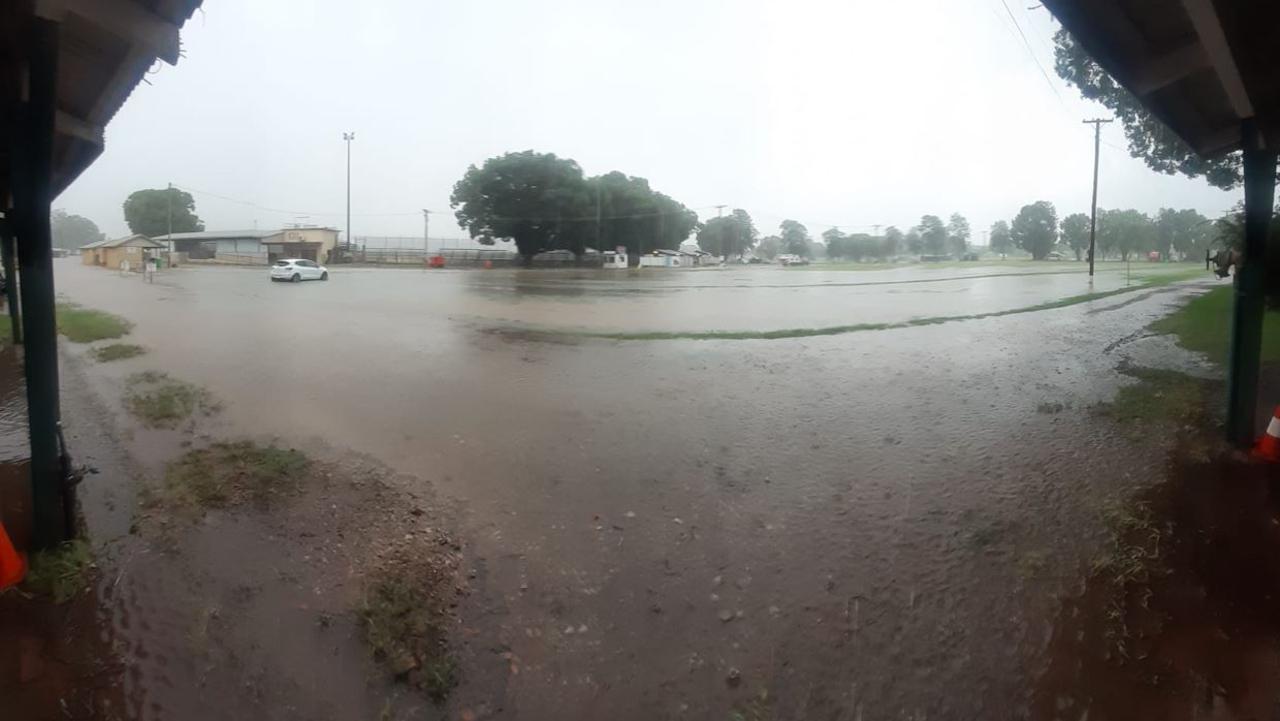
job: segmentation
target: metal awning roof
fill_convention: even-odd
[[[10,142],[14,135],[9,126],[23,100],[31,23],[36,17],[60,22],[53,169],[53,193],[60,193],[103,152],[104,128],[157,59],[176,64],[180,51],[178,30],[200,5],[203,0],[5,0],[0,3],[0,203],[10,190]]]
[[[1280,147],[1280,3],[1273,0],[1045,0],[1045,4],[1081,46],[1107,71],[1157,117],[1201,155],[1211,157],[1241,148],[1242,119],[1253,117],[1267,147]]]
[[[80,250],[85,250],[101,248],[109,248],[120,247],[128,245],[133,245],[137,247],[158,248],[162,248],[166,247],[163,243],[153,240],[142,234],[135,234],[113,239],[106,239],[80,246]]]

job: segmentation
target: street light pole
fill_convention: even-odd
[[[172,199],[173,187],[171,181],[168,185],[166,194],[167,210],[167,222],[166,245],[168,246],[169,256],[168,262],[171,267],[173,264],[174,250],[172,238]]]
[[[351,172],[351,142],[355,136],[355,132],[343,132],[343,138],[346,143],[347,156],[346,179],[346,239],[349,254],[353,245],[353,239],[351,235],[350,204]]]

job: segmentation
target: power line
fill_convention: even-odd
[[[1035,54],[1028,39],[1008,5],[1006,0],[1000,0],[1008,16],[1013,23],[1016,30],[1022,41],[1025,48],[1053,93],[1060,103],[1065,104],[1060,94],[1050,78],[1047,72]]]
[[[174,188],[242,205],[264,211],[296,216],[343,216],[343,212],[311,212],[270,207],[249,201],[211,192],[174,184]],[[589,216],[575,217],[543,217],[539,216],[521,217],[494,217],[495,220],[510,222],[537,222],[541,223],[597,221],[595,214]],[[659,211],[650,211],[601,217],[600,220],[614,220],[676,215],[689,211],[710,210],[717,206],[706,206],[694,208],[685,208],[681,210]],[[378,213],[352,213],[352,217],[382,217],[417,216],[425,212],[436,214],[447,214],[452,212],[426,209],[420,209],[415,211]]]
[[[189,192],[220,199],[225,201],[243,205],[264,211],[292,215],[335,216],[343,216],[343,212],[310,212],[269,207],[252,202],[215,193],[176,184],[172,187]],[[420,211],[412,212],[370,213],[355,213],[351,215],[368,217],[379,216],[401,216],[418,215]]]

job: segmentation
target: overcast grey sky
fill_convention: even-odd
[[[54,205],[92,218],[111,237],[126,233],[120,204],[133,189],[173,184],[191,190],[208,229],[270,227],[299,222],[344,226],[344,131],[353,131],[353,235],[421,235],[421,207],[434,210],[432,237],[462,237],[447,205],[452,186],[469,165],[506,151],[534,149],[573,158],[591,175],[616,170],[642,177],[707,218],[719,203],[747,209],[767,234],[785,217],[799,219],[816,235],[834,224],[855,232],[876,224],[910,227],[924,214],[965,213],[980,241],[981,230],[1037,199],[1051,200],[1062,215],[1088,210],[1093,132],[1080,119],[1105,114],[1052,74],[1052,17],[1022,0],[1008,2],[1031,47],[1029,52],[1000,0],[823,1],[721,0],[489,0],[485,2],[208,0],[183,31],[184,57],[176,67],[162,66],[133,95],[109,127],[103,156]],[[1119,127],[1104,128],[1099,205],[1103,207],[1191,207],[1215,216],[1239,198],[1200,181],[1156,174],[1128,155]]]

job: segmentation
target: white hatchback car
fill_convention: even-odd
[[[299,282],[303,280],[317,280],[328,281],[327,268],[307,259],[279,259],[270,267],[271,281],[284,281]]]

